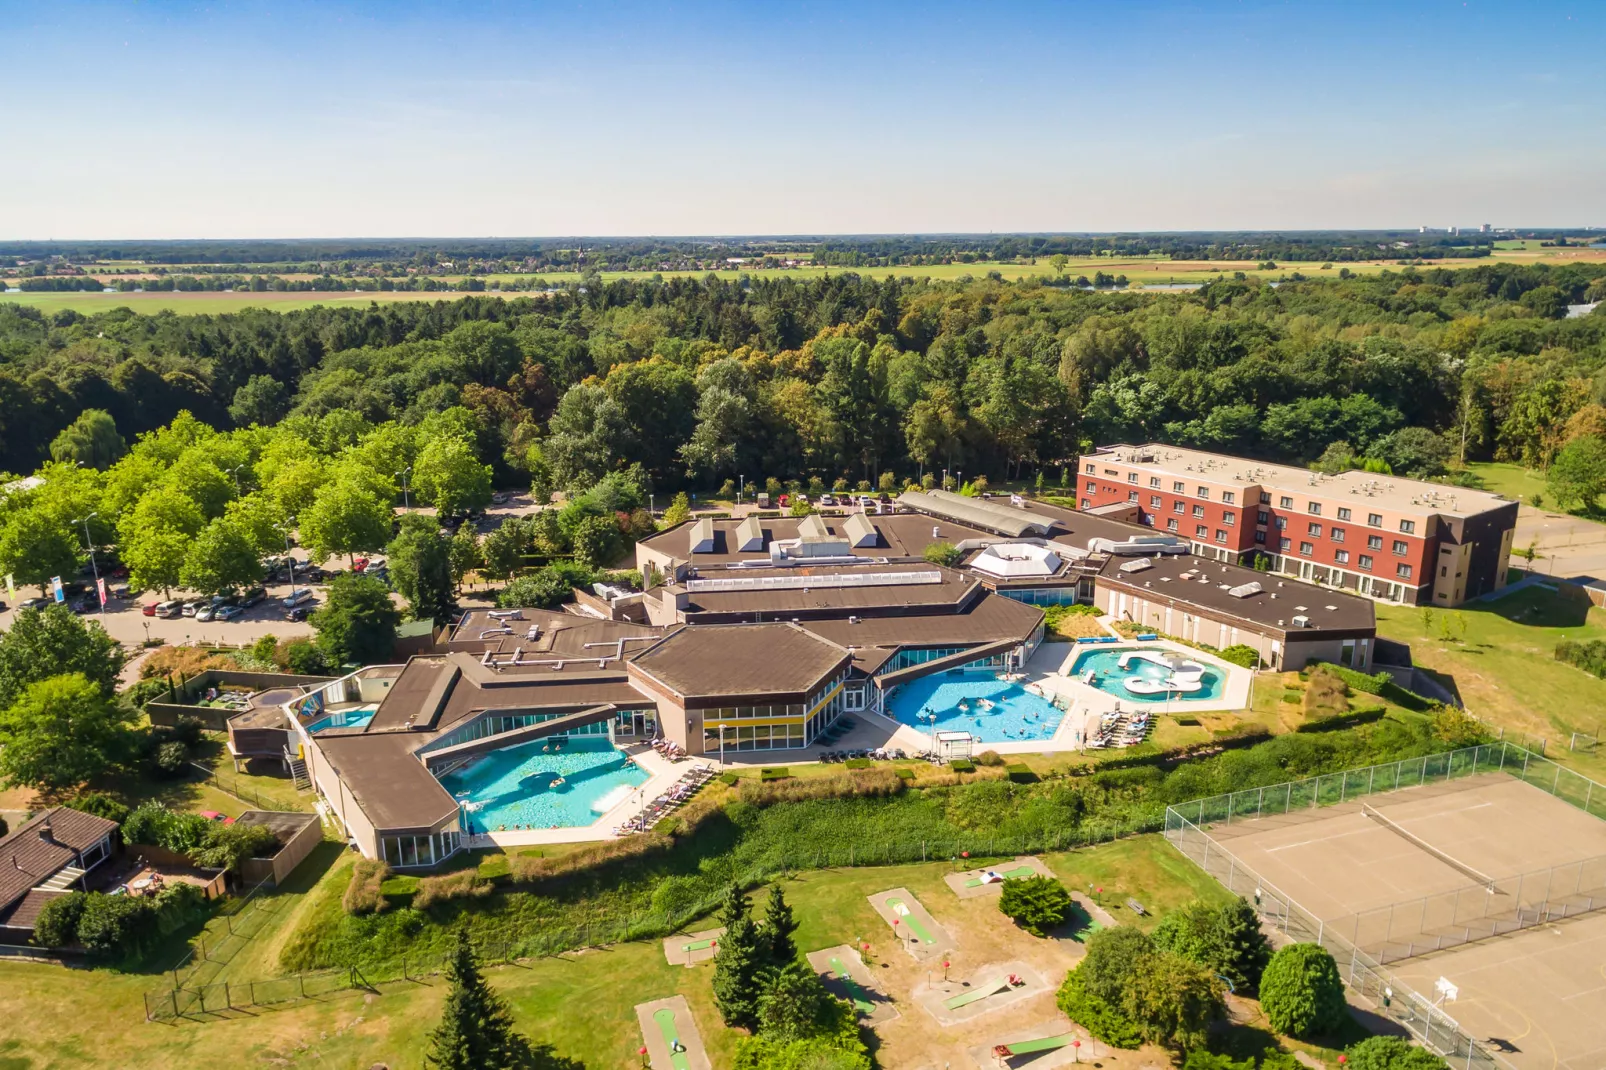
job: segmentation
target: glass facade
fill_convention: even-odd
[[[706,709],[702,711],[704,730],[704,753],[743,751],[793,749],[809,746],[819,734],[840,716],[847,704],[846,682],[847,672],[845,668],[815,691],[806,703],[757,705]]]
[[[1065,587],[1020,589],[999,589],[997,593],[1013,600],[1036,606],[1067,605],[1091,599],[1080,596],[1078,585]]]
[[[501,734],[542,723],[571,713],[532,713],[498,715],[484,717],[421,748],[421,753],[443,749],[454,745]],[[566,736],[607,735],[610,727],[606,720],[569,729],[557,734]],[[632,711],[621,711],[620,718],[622,722]]]
[[[454,828],[429,835],[401,835],[380,837],[382,855],[385,862],[396,868],[433,866],[456,852],[461,847],[462,833]]]

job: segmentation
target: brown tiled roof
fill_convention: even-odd
[[[34,887],[43,882],[73,861],[77,853],[93,846],[118,827],[115,822],[66,807],[57,807],[40,813],[20,825],[0,842],[0,909],[6,909]],[[45,838],[47,821],[49,839]]]
[[[372,823],[379,829],[429,828],[456,812],[457,803],[412,752],[430,737],[420,733],[393,732],[370,735],[319,737],[316,744]]]
[[[848,652],[835,643],[789,623],[706,625],[684,628],[630,659],[633,668],[686,699],[742,695],[799,695],[808,693],[847,662]]]
[[[0,910],[0,927],[28,930],[31,932],[39,915],[47,904],[52,900],[68,893],[64,891],[33,889],[28,891],[12,905]]]
[[[807,621],[800,626],[843,647],[874,648],[957,646],[976,646],[1005,639],[1026,640],[1044,617],[1041,610],[997,594],[987,594],[968,605],[963,612],[881,617],[861,617],[855,623],[845,618]]]

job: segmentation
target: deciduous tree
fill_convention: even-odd
[[[98,685],[77,672],[45,678],[27,686],[18,699],[0,714],[0,777],[10,786],[27,786],[46,793],[59,793],[103,774],[127,752],[132,712],[109,700]]]

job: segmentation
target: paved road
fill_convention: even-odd
[[[1594,579],[1606,581],[1606,524],[1574,516],[1546,511],[1522,505],[1513,539],[1512,567],[1527,569],[1527,561],[1518,554],[1531,544],[1537,548],[1532,570],[1554,577],[1582,582]]]

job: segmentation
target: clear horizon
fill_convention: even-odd
[[[11,240],[721,236],[1347,230],[1606,225],[1606,12],[1574,3],[1304,6],[1154,2],[1125,6],[833,4],[780,8],[709,4],[453,8],[435,3],[352,5],[1,4],[0,62],[8,74],[0,132],[10,158],[0,176],[0,238]]]

